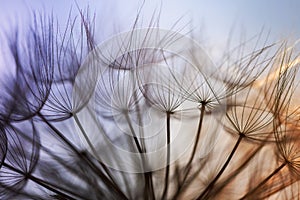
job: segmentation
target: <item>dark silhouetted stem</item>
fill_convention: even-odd
[[[218,194],[229,184],[244,170],[257,154],[265,145],[265,142],[262,142],[259,147],[256,149],[248,156],[247,157],[241,165],[238,166],[236,170],[232,172],[223,183],[218,185],[220,186],[218,188],[214,188],[214,190],[211,196],[209,196],[210,198],[216,194]]]
[[[185,176],[187,176],[189,172],[190,168],[190,166],[194,158],[196,152],[200,137],[202,127],[204,116],[205,108],[205,104],[202,104],[201,107],[200,111],[200,115],[198,127],[197,133],[196,137],[195,142],[191,156],[186,166],[188,171],[187,171]]]
[[[4,166],[9,169],[21,175],[30,180],[47,189],[63,197],[67,199],[74,200],[76,199],[70,196],[71,195],[66,194],[59,190],[55,188],[48,183],[30,174],[27,174],[20,170],[6,163],[3,163],[3,167]],[[73,193],[73,195],[77,196],[78,198],[78,195]],[[83,197],[79,197],[82,198],[83,200]]]
[[[95,150],[94,146],[90,140],[83,127],[82,126],[82,125],[76,114],[73,114],[73,116],[75,120],[75,121],[82,133],[85,139],[92,151],[94,155],[97,159],[98,160],[100,165],[101,165],[108,176],[113,184],[117,186],[116,181],[115,181],[113,176],[110,174],[109,170],[101,161],[101,159],[96,151],[96,148]]]
[[[162,199],[166,199],[168,192],[169,182],[169,178],[170,162],[170,118],[171,112],[167,112],[167,117],[166,121],[167,125],[167,163],[165,175],[165,184],[163,192]]]
[[[74,119],[79,128],[83,135],[85,139],[88,144],[88,145],[91,149],[95,157],[99,160],[100,160],[100,159],[97,152],[96,151],[94,146],[90,140],[84,129],[81,124],[76,114],[73,114]]]
[[[216,176],[205,189],[197,199],[197,200],[206,199],[206,197],[205,197],[213,187],[215,183],[216,183],[223,173],[227,167],[236,151],[242,140],[244,136],[243,134],[240,134],[238,139],[236,143],[229,156],[224,164],[221,169]]]
[[[132,123],[130,119],[129,115],[127,111],[125,111],[124,114],[129,127],[134,139],[135,144],[140,154],[144,153],[139,141],[134,129],[132,125]]]
[[[201,104],[198,127],[196,135],[195,141],[191,155],[186,166],[186,170],[185,170],[183,179],[180,182],[175,195],[174,196],[175,199],[180,193],[182,189],[182,187],[187,178],[190,171],[192,162],[196,153],[197,147],[200,139],[201,131],[204,117],[205,107],[205,103]]]
[[[112,188],[118,195],[124,199],[127,199],[126,195],[125,195],[115,183],[112,178],[112,180],[110,180],[93,162],[86,156],[85,156],[80,152],[78,150],[60,131],[54,126],[40,113],[38,115],[41,119],[44,122],[53,130],[55,134],[63,140],[72,150],[72,151],[76,153],[82,161],[87,163],[91,168],[102,180],[107,186]],[[101,166],[104,167],[104,168],[107,172],[108,170],[101,162]]]
[[[266,184],[268,180],[269,180],[276,174],[283,169],[286,165],[286,163],[282,163],[279,167],[275,169],[272,173],[261,182],[253,189],[246,194],[241,198],[240,199],[240,200],[244,200],[245,199],[250,195],[254,193],[261,187],[265,184]]]
[[[141,156],[142,163],[143,167],[147,161],[145,159],[143,153],[144,155],[145,151],[140,144],[140,143],[133,127],[131,120],[127,111],[125,111],[124,114],[130,130],[133,136],[135,144]],[[145,182],[145,191],[144,198],[147,199],[154,199],[153,187],[152,178],[152,173],[150,172],[144,172]]]

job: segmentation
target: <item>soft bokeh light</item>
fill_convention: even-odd
[[[163,199],[201,199],[218,198],[228,195],[235,199],[255,196],[259,199],[276,194],[280,200],[281,190],[296,190],[291,184],[300,180],[298,147],[299,137],[289,132],[298,133],[299,109],[298,96],[300,57],[299,59],[300,17],[298,13],[300,0],[249,0],[245,1],[233,0],[226,1],[208,0],[108,0],[70,0],[52,1],[0,0],[0,87],[3,91],[0,97],[0,127],[2,152],[0,159],[0,197],[13,187],[12,193],[18,194],[32,185],[40,185],[42,189],[32,187],[32,192],[39,196],[45,190],[46,198],[69,199],[86,199],[92,195],[94,199],[111,199],[115,197],[123,199],[139,199],[151,196]],[[173,45],[180,48],[168,48],[184,37],[189,42]],[[10,186],[2,185],[11,182],[11,171],[15,176],[12,180],[22,180]],[[156,28],[167,33],[162,37],[152,30]],[[134,31],[142,32],[140,28],[147,30],[141,36]],[[118,39],[118,33],[129,33]],[[14,156],[18,156],[24,160],[13,160]],[[34,176],[46,178],[42,182]],[[152,40],[156,44],[152,52]],[[98,44],[99,51],[93,51]],[[86,63],[92,67],[85,68]]]

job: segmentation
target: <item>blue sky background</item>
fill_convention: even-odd
[[[179,24],[184,25],[191,21],[192,25],[189,26],[200,30],[203,34],[203,39],[206,43],[219,51],[223,48],[227,40],[230,30],[234,29],[234,33],[244,33],[246,37],[250,37],[260,32],[263,26],[266,32],[271,31],[270,40],[274,41],[287,38],[294,40],[300,38],[300,1],[296,0],[230,0],[226,1],[216,0],[146,0],[145,4],[142,11],[142,16],[144,20],[150,19],[154,11],[161,7],[162,9],[160,21],[163,28],[169,28],[181,17],[183,17]],[[11,24],[24,23],[33,9],[43,13],[52,11],[63,24],[67,17],[71,6],[76,12],[76,5],[74,0],[32,0],[28,1],[22,0],[0,0],[0,25],[2,30],[7,29]],[[141,0],[91,0],[89,1],[77,0],[78,5],[83,8],[89,5],[91,11],[95,11],[97,17],[97,21],[108,28],[98,30],[109,36],[112,28],[123,31],[129,28],[136,16],[137,11],[142,4]],[[231,35],[232,39],[238,38],[238,34]]]

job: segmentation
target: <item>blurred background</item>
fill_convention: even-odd
[[[214,46],[215,51],[222,49],[226,43],[228,37],[234,33],[243,34],[250,37],[260,32],[263,28],[266,32],[270,32],[270,40],[279,40],[287,38],[297,39],[300,35],[300,16],[299,11],[300,5],[300,1],[296,0],[248,0],[244,1],[234,0],[225,1],[211,0],[153,0],[149,1],[135,0],[111,0],[107,1],[101,0],[76,0],[54,0],[32,0],[28,1],[24,0],[0,0],[0,21],[1,29],[4,29],[13,24],[22,23],[29,17],[32,11],[37,11],[41,13],[52,13],[63,23],[67,18],[71,9],[76,13],[77,7],[84,8],[88,6],[91,11],[96,13],[97,23],[101,23],[101,34],[105,34],[109,35],[112,33],[107,29],[112,28],[122,31],[130,28],[128,24],[132,25],[139,9],[142,7],[141,14],[141,18],[146,21],[150,19],[154,13],[161,13],[160,20],[160,26],[163,28],[169,28],[180,19],[179,24],[190,26],[187,28],[199,29],[203,35],[203,39],[208,44]]]

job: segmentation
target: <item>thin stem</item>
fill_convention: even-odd
[[[113,177],[110,173],[108,168],[101,162],[101,158],[99,156],[90,140],[83,127],[82,126],[82,125],[76,114],[73,114],[73,116],[75,120],[76,123],[80,129],[85,139],[92,151],[94,155],[97,159],[98,160],[100,165],[101,165],[108,176],[111,180],[113,184],[117,186],[117,185]]]
[[[81,179],[85,181],[89,184],[93,184],[88,177],[84,177],[80,174],[78,174],[78,171],[74,168],[70,166],[66,163],[64,159],[61,158],[51,151],[51,150],[44,146],[39,142],[37,144],[39,145],[40,149],[41,150],[42,150],[48,155],[53,158],[60,164],[65,167],[75,176],[76,176]],[[15,127],[12,127],[18,131],[18,134],[21,134],[23,138],[27,141],[31,141],[31,138],[27,135],[22,132],[19,128]],[[97,189],[98,193],[100,193],[102,192],[98,190],[100,189]]]
[[[199,141],[201,133],[202,126],[204,117],[205,107],[205,103],[202,103],[201,106],[199,118],[198,128],[197,131],[195,141],[191,155],[189,160],[186,166],[186,170],[185,170],[183,179],[180,182],[175,195],[173,196],[176,197],[180,194],[180,193],[182,189],[183,184],[186,180],[190,171],[192,162],[196,153],[197,148]]]
[[[169,181],[168,179],[169,179],[170,162],[170,118],[171,112],[167,112],[166,115],[167,113],[166,123],[167,121],[167,163],[165,175],[165,184],[163,192],[162,199],[165,199],[167,197]]]
[[[144,199],[156,200],[155,199],[155,195],[153,187],[152,174],[151,172],[145,172],[146,184],[145,182],[146,186],[145,191],[146,191],[144,195]]]
[[[76,199],[72,197],[71,196],[60,191],[51,186],[46,182],[30,174],[27,174],[16,168],[6,163],[3,163],[3,167],[4,166],[13,171],[27,178],[41,186],[61,196],[67,199],[74,200]],[[76,196],[78,195],[76,194],[75,194]],[[81,198],[83,198],[82,196]]]
[[[147,200],[155,200],[155,195],[153,187],[152,173],[151,171],[149,172],[144,172],[145,180],[144,195],[144,199]],[[126,119],[130,127],[132,133],[134,137],[134,140],[139,151],[142,154],[147,152],[145,143],[143,139],[139,142],[138,138],[137,138],[130,119],[128,115],[128,112],[126,112]],[[139,123],[142,124],[142,120],[141,111],[139,104],[140,103],[136,103],[135,105],[137,110],[137,116],[139,120]],[[136,75],[135,70],[131,70],[130,72],[131,72],[133,78],[131,79],[132,83],[132,85],[136,85],[136,81],[137,79]],[[143,166],[148,166],[148,162],[146,158],[142,155],[141,154],[143,164]],[[137,93],[135,92],[133,92],[134,102],[139,102],[139,98]],[[140,135],[143,136],[143,132],[140,128]]]
[[[99,160],[101,159],[99,158],[97,153],[94,147],[86,133],[79,120],[76,114],[74,112],[73,116],[75,120],[75,121],[83,135],[85,139],[88,144],[88,145],[91,149],[95,157]]]
[[[129,127],[134,139],[135,144],[140,154],[144,153],[144,152],[141,146],[137,136],[134,129],[128,113],[126,110],[124,113],[126,121],[127,122]]]
[[[276,174],[282,170],[286,165],[287,163],[285,162],[283,163],[277,168],[267,177],[262,181],[254,188],[246,194],[241,198],[239,199],[242,200],[243,200],[247,198],[247,197],[255,192],[269,180]]]
[[[139,141],[132,124],[131,120],[127,111],[124,112],[125,118],[132,134],[134,139],[135,144],[141,156],[142,162],[142,166],[145,166],[146,161],[143,154],[145,153],[145,152],[144,148],[142,148]],[[144,194],[145,199],[154,199],[153,186],[152,180],[152,176],[151,172],[144,172],[145,184],[145,194]],[[150,194],[149,192],[150,190]]]
[[[192,153],[187,165],[188,170],[189,170],[191,164],[194,158],[196,151],[199,141],[202,127],[204,117],[205,109],[205,104],[201,104],[200,115],[198,127],[197,133],[196,137],[195,142]],[[188,173],[190,171],[186,172]]]
[[[224,164],[221,169],[216,176],[205,189],[197,199],[198,200],[202,199],[206,199],[205,197],[213,187],[215,183],[216,183],[223,173],[227,167],[236,151],[241,142],[244,137],[244,134],[240,134],[238,139],[236,143],[229,156]]]
[[[59,137],[71,148],[73,152],[75,152],[83,162],[87,163],[91,168],[101,179],[107,186],[109,188],[113,188],[116,193],[121,197],[124,199],[127,199],[126,195],[120,190],[113,180],[108,179],[108,178],[88,157],[84,155],[80,152],[77,149],[59,130],[55,127],[40,113],[38,115],[42,120],[44,122],[53,130],[55,134]],[[104,167],[105,170],[107,170],[105,166],[103,164],[100,166]]]
[[[75,146],[66,138],[63,134],[48,121],[40,112],[38,115],[42,120],[44,122],[54,131],[56,135],[66,143],[74,152],[78,152],[79,153]]]
[[[244,158],[244,162],[234,171],[220,184],[219,184],[220,186],[216,188],[214,188],[214,190],[211,195],[210,198],[217,194],[218,194],[229,184],[243,171],[257,154],[265,145],[265,142],[264,142],[260,144],[260,146],[253,151],[252,152],[245,160]],[[248,156],[248,153],[247,154]]]

